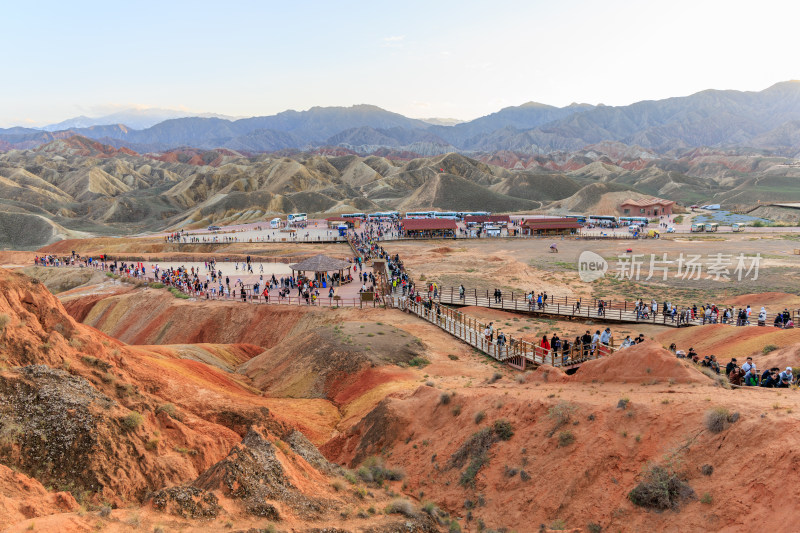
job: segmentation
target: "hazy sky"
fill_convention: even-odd
[[[452,1],[224,2],[189,1],[78,2],[6,2],[3,7],[0,126],[48,124],[82,114],[95,116],[132,106],[178,108],[235,115],[266,115],[289,109],[369,103],[413,117],[451,117],[469,119],[530,100],[561,106],[577,102],[623,105],[642,100],[687,95],[707,88],[761,90],[777,82],[800,78],[799,1],[601,1]]]

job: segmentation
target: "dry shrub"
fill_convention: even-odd
[[[719,433],[728,428],[730,413],[725,407],[716,407],[706,412],[705,423],[706,428],[713,433]]]
[[[568,431],[563,431],[559,433],[559,438],[558,436],[559,443],[559,447],[566,447],[575,442],[575,437],[572,432],[567,430]]]
[[[398,499],[391,502],[385,509],[386,514],[400,514],[410,518],[417,516],[417,511],[414,506],[410,501],[402,499]]]
[[[683,501],[695,497],[694,491],[685,481],[680,478],[671,466],[651,465],[644,475],[644,479],[628,494],[629,499],[636,505],[650,509],[663,510],[673,509],[677,510]]]

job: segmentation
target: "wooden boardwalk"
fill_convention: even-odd
[[[651,312],[645,317],[636,312],[635,302],[606,300],[601,314],[598,310],[599,300],[581,300],[570,297],[548,296],[547,305],[539,307],[535,300],[531,304],[524,293],[506,293],[498,300],[487,290],[466,289],[463,298],[459,293],[459,288],[442,288],[435,300],[443,304],[459,306],[476,306],[538,315],[572,319],[584,319],[611,322],[659,325],[669,327],[679,327],[703,325],[713,323],[700,316],[680,322],[677,314],[674,320],[671,314],[665,314],[661,311]],[[758,307],[753,307],[749,325],[757,325]],[[771,328],[776,315],[767,313],[766,325]],[[798,310],[792,310],[792,320],[798,322]],[[733,317],[727,324],[735,325],[737,318]],[[680,310],[687,306],[678,306]],[[645,303],[651,306],[651,301]]]
[[[488,340],[485,334],[486,324],[454,309],[435,303],[429,308],[423,303],[417,303],[405,297],[392,296],[389,305],[409,312],[435,325],[471,346],[496,360],[520,370],[525,370],[526,367],[547,364],[555,367],[568,368],[576,366],[588,360],[610,355],[619,349],[615,345],[613,338],[608,346],[598,344],[593,351],[589,346],[584,347],[571,345],[568,350],[546,350],[530,342],[517,340],[512,337],[503,345]]]
[[[548,298],[548,304],[538,308],[535,302],[531,305],[528,300],[523,297],[519,298],[501,298],[497,302],[492,295],[486,296],[479,294],[465,294],[463,298],[445,289],[436,299],[439,303],[460,306],[476,306],[546,316],[556,316],[561,318],[598,320],[606,322],[613,322],[661,325],[669,327],[677,327],[704,324],[702,319],[689,320],[678,325],[678,318],[673,321],[671,315],[650,312],[646,319],[638,314],[632,304],[624,305],[612,303],[604,308],[603,312],[599,314],[597,305],[592,306],[591,303],[578,302],[567,298]]]

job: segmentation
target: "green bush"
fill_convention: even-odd
[[[170,403],[166,403],[168,404],[163,404],[159,406],[156,410],[156,414],[163,412],[167,414],[169,417],[182,422],[183,417],[177,410],[175,406]]]
[[[161,289],[165,287],[165,286],[163,283],[159,282],[152,282],[148,284],[150,288],[157,289]]]
[[[142,415],[136,412],[132,412],[120,420],[123,428],[128,431],[132,431],[138,428],[142,424],[143,420]]]
[[[408,362],[408,366],[418,367],[422,367],[426,366],[430,364],[430,361],[426,358],[421,356],[417,356],[413,358]]]
[[[189,299],[190,297],[189,295],[179,290],[178,288],[174,287],[169,287],[169,292],[173,294],[174,297],[181,299]]]
[[[460,485],[467,487],[468,486],[474,487],[476,477],[480,470],[488,461],[488,457],[484,454],[480,454],[472,459],[469,464],[460,477],[459,481]]]
[[[485,413],[484,411],[480,411],[476,413],[474,419],[475,423],[478,424],[485,418]]]
[[[770,344],[763,347],[762,352],[763,354],[767,354],[778,349],[779,347],[775,345],[771,344]]]
[[[356,472],[357,476],[366,482],[373,482],[379,485],[386,481],[397,481],[403,479],[404,474],[401,470],[397,470],[386,467],[381,459],[377,457],[369,457],[364,462],[362,466]]]
[[[575,438],[574,434],[570,431],[563,431],[559,433],[558,442],[559,440],[559,447],[565,447],[575,442]]]
[[[504,419],[501,419],[494,422],[494,430],[496,435],[499,440],[508,441],[514,434],[513,428],[512,424],[508,421]]]

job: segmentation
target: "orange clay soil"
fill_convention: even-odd
[[[146,522],[150,528],[166,526],[190,531],[227,530],[231,521],[247,528],[278,520],[284,529],[304,531],[316,525],[340,525],[349,529],[372,527],[377,531],[395,531],[408,521],[410,531],[436,531],[429,516],[414,510],[414,516],[355,514],[354,491],[358,494],[358,506],[383,509],[394,497],[341,479],[341,472],[325,461],[310,441],[328,440],[339,417],[338,410],[325,400],[266,398],[248,384],[245,376],[227,371],[263,351],[256,345],[128,346],[90,327],[75,322],[42,284],[20,274],[0,270],[0,317],[3,346],[0,373],[0,482],[0,515],[4,531],[85,531],[97,528],[123,532]],[[97,512],[104,504],[121,509],[108,516]],[[79,510],[74,495],[89,512]],[[353,512],[342,515],[341,510],[349,506]],[[247,484],[246,493],[234,489]]]
[[[645,380],[654,381],[684,383],[707,383],[708,378],[698,372],[694,365],[684,360],[679,359],[655,342],[647,341],[625,349],[621,350],[612,357],[605,357],[580,366],[570,381],[588,383],[602,381],[626,383],[639,383]]]
[[[786,504],[800,495],[781,473],[800,461],[800,452],[795,450],[800,398],[794,390],[727,390],[651,341],[604,359],[585,363],[573,376],[548,366],[520,374],[477,353],[433,325],[399,311],[309,308],[183,301],[155,289],[138,289],[94,302],[84,319],[104,332],[78,324],[68,317],[58,301],[27,278],[3,274],[0,310],[11,318],[3,333],[9,366],[38,362],[87,379],[91,387],[114,401],[108,409],[102,398],[93,399],[87,409],[97,420],[101,450],[89,454],[87,471],[103,482],[102,494],[85,500],[96,509],[103,499],[118,505],[107,518],[79,511],[36,517],[35,530],[87,531],[102,522],[104,531],[129,531],[135,521],[145,530],[226,531],[266,526],[271,509],[252,502],[231,489],[248,480],[225,478],[225,472],[251,472],[248,449],[272,466],[267,477],[255,476],[279,495],[265,500],[280,514],[279,531],[312,531],[315,528],[384,532],[404,530],[447,531],[447,520],[457,519],[462,531],[479,531],[479,522],[494,530],[536,531],[561,520],[569,529],[599,524],[605,531],[781,531],[793,516]],[[697,498],[683,501],[678,511],[652,512],[633,505],[627,496],[648,464],[667,462],[691,485]],[[404,471],[404,480],[387,483],[392,492],[408,499],[416,510],[413,518],[379,514],[393,497],[373,484],[359,481],[355,487],[291,437],[295,427],[320,447],[326,459],[356,469],[375,456],[389,468]],[[212,492],[220,505],[216,515],[205,519],[176,516],[185,493],[163,496],[163,508],[139,494],[181,484]],[[735,328],[726,325],[666,330],[658,343],[668,345],[668,336],[697,335],[698,342],[723,326],[731,346],[740,342],[731,335],[756,335],[765,328]],[[44,485],[62,488],[63,471],[34,471],[18,444],[0,462],[20,467]],[[46,375],[20,374],[15,369],[0,373],[0,390],[50,390]],[[465,449],[465,461],[456,453],[478,431],[505,419],[514,434],[507,440],[491,437],[476,448]],[[706,413],[717,406],[739,414],[737,420],[715,434],[705,427]],[[800,352],[788,336],[774,342],[781,347],[763,360],[783,364]],[[418,511],[424,502],[430,501],[450,514],[438,522]],[[122,420],[132,410],[143,413],[143,422],[134,430],[124,430]],[[102,332],[148,344],[130,347]],[[27,531],[31,518],[16,521],[10,531]],[[62,377],[78,399],[89,393]],[[759,468],[748,468],[742,458],[758,458]],[[188,498],[202,508],[205,491]],[[408,367],[411,360],[425,358],[422,368]],[[700,472],[704,464],[714,468],[709,476]],[[34,348],[48,338],[49,349]],[[270,441],[274,449],[256,443]]]
[[[741,327],[718,324],[668,330],[655,336],[655,340],[666,346],[675,343],[678,349],[687,352],[692,347],[702,356],[715,354],[720,362],[726,362],[731,357],[735,357],[740,360],[749,355],[757,356],[761,354],[764,347],[770,345],[780,347],[800,343],[800,329],[796,328],[785,330],[772,327],[763,327],[751,326]]]
[[[673,384],[655,379],[643,384],[652,374],[643,370],[627,374],[628,382],[581,383],[576,380],[529,378],[520,384],[508,374],[496,382],[449,390],[423,386],[412,393],[391,395],[350,431],[328,442],[322,450],[330,458],[353,467],[371,455],[382,454],[390,465],[404,468],[408,490],[436,503],[461,520],[462,529],[474,531],[478,519],[493,529],[506,528],[529,532],[560,519],[573,528],[595,523],[610,531],[746,531],[754,529],[781,530],[791,513],[785,503],[800,497],[800,490],[775,475],[771,468],[749,469],[743,466],[743,458],[757,457],[762,465],[789,465],[800,461],[796,440],[798,398],[795,394],[781,396],[778,408],[774,391],[760,390],[748,392],[720,389],[694,369],[681,367],[680,374],[695,373],[691,384]],[[626,495],[642,478],[642,471],[650,462],[664,464],[668,455],[679,473],[693,489],[697,498],[684,501],[679,511],[651,512],[633,505]],[[507,441],[499,441],[489,447],[473,478],[468,465],[480,456],[480,446],[473,444],[474,456],[464,462],[457,462],[458,452],[478,430],[493,427],[498,420],[509,421],[515,434]],[[717,435],[705,428],[705,413],[718,405],[739,413],[739,419]],[[675,358],[645,346],[647,364],[668,369]],[[714,467],[710,476],[700,472],[703,465]],[[586,373],[592,374],[590,367],[604,365],[600,362],[587,364]],[[444,393],[450,393],[448,404],[441,401]],[[617,406],[624,398],[625,408]]]

